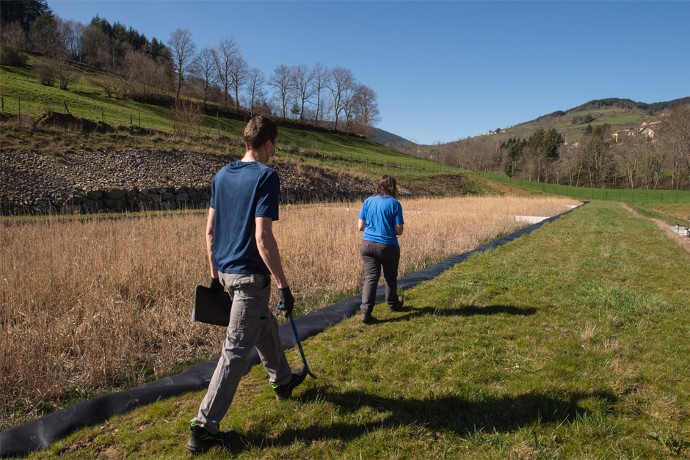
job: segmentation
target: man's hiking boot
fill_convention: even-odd
[[[300,366],[292,370],[291,380],[287,384],[281,385],[272,385],[274,392],[275,390],[276,398],[280,401],[285,400],[290,398],[294,389],[303,382],[307,375],[307,370],[304,366]]]
[[[212,447],[218,446],[226,449],[229,448],[232,441],[236,436],[236,432],[233,430],[219,432],[214,434],[206,430],[203,426],[193,423],[190,427],[190,435],[186,447],[189,452],[194,453],[201,453],[206,451]]]
[[[398,296],[397,302],[393,305],[389,305],[389,309],[393,312],[397,312],[402,311],[402,308],[404,304],[404,299],[402,296]]]

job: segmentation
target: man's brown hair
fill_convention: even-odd
[[[277,125],[267,117],[263,116],[255,116],[249,120],[244,130],[243,134],[245,145],[247,149],[255,149],[259,148],[269,140],[275,143],[278,133]]]
[[[387,175],[383,175],[378,185],[376,193],[380,195],[384,195],[386,194],[396,198],[398,193],[396,179],[392,176]]]

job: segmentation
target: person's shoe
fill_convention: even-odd
[[[212,447],[218,446],[224,448],[229,448],[233,438],[237,437],[235,430],[222,431],[214,434],[206,430],[203,426],[193,423],[190,427],[190,435],[186,447],[189,452],[194,453],[201,453],[206,451]]]
[[[402,296],[398,296],[398,299],[395,305],[389,305],[389,309],[393,312],[397,312],[402,311],[402,308],[404,304],[404,299]]]
[[[272,385],[274,391],[276,395],[276,398],[280,401],[290,399],[293,389],[303,382],[307,375],[307,370],[304,366],[300,366],[292,370],[292,374],[291,379],[287,384],[281,385]]]
[[[373,316],[369,313],[365,311],[366,312],[362,312],[360,318],[361,322],[365,324],[370,324],[374,322],[375,320]]]

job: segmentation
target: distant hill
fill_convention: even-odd
[[[690,104],[690,97],[686,97],[664,102],[646,103],[625,99],[612,98],[590,101],[567,110],[557,111],[520,124],[487,132],[481,135],[443,144],[427,145],[415,145],[408,141],[397,145],[391,140],[391,145],[412,155],[473,171],[498,171],[502,168],[504,153],[500,146],[511,139],[527,139],[540,129],[547,130],[553,128],[564,137],[566,144],[576,146],[590,125],[594,128],[605,125],[609,127],[611,136],[618,136],[622,132],[632,133],[639,132],[645,126],[653,126],[667,117],[674,106]]]
[[[537,118],[537,119],[516,125],[501,131],[499,139],[514,137],[527,138],[539,128],[554,128],[564,135],[566,142],[574,142],[581,137],[588,125],[597,126],[606,124],[610,126],[613,131],[618,130],[639,127],[642,123],[654,121],[666,111],[678,104],[690,104],[690,96],[669,101],[650,103],[639,102],[628,99],[612,98],[593,100],[564,111],[557,111]]]
[[[526,138],[540,128],[553,128],[563,134],[567,142],[577,141],[582,135],[589,125],[594,126],[609,125],[613,131],[639,127],[642,123],[655,121],[674,106],[680,104],[690,104],[690,97],[686,97],[663,102],[647,103],[635,101],[628,99],[612,98],[593,100],[569,109],[556,111],[539,117],[533,120],[522,123],[498,131],[468,139],[479,141],[488,140],[499,142],[512,138]],[[462,143],[467,140],[461,140],[450,144]]]
[[[371,135],[367,136],[369,140],[400,151],[408,153],[413,153],[417,151],[419,146],[415,143],[395,134],[378,128],[373,128]]]
[[[595,110],[604,107],[618,107],[619,109],[638,110],[649,112],[652,114],[657,115],[665,110],[669,110],[676,104],[690,104],[690,97],[683,98],[665,102],[655,102],[651,104],[634,101],[630,99],[619,99],[615,98],[603,99],[596,99],[571,109],[564,113],[581,112],[585,110]]]
[[[657,115],[666,110],[670,109],[677,104],[686,104],[690,103],[690,97],[687,97],[664,102],[648,103],[639,102],[628,99],[612,98],[593,100],[564,112],[558,111],[552,113],[538,118],[533,121],[538,121],[544,118],[567,115],[572,113],[599,109],[609,107],[613,107],[627,110],[642,111],[648,112],[651,115]]]
[[[686,97],[663,102],[647,103],[635,101],[630,99],[612,98],[593,100],[566,110],[559,110],[519,124],[503,129],[498,132],[491,131],[487,134],[448,143],[443,146],[465,143],[469,140],[489,139],[499,141],[511,138],[527,138],[539,128],[548,128],[553,127],[563,134],[568,142],[578,140],[588,125],[596,126],[607,124],[614,130],[636,127],[645,122],[653,121],[665,111],[669,110],[677,104],[690,104],[690,97]],[[373,135],[369,136],[370,140],[396,149],[406,153],[419,154],[424,157],[428,157],[428,151],[439,147],[419,145],[400,136],[380,129],[375,129]]]

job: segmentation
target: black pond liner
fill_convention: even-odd
[[[20,456],[35,451],[48,448],[51,443],[83,427],[97,425],[116,415],[124,414],[140,406],[173,396],[206,389],[216,366],[218,356],[208,361],[193,366],[182,373],[147,383],[135,388],[105,395],[81,402],[0,433],[0,457]],[[409,289],[421,283],[432,279],[454,266],[464,261],[474,254],[493,249],[534,231],[546,223],[551,222],[570,212],[570,210],[524,228],[467,252],[454,256],[434,265],[399,279],[398,284],[399,289]],[[361,294],[294,319],[302,341],[351,316],[358,312],[361,300]],[[286,323],[279,328],[280,338],[284,349],[290,349],[297,344],[290,324]],[[384,302],[384,288],[382,284],[377,290],[376,303]],[[249,359],[250,367],[260,363],[255,349]]]

